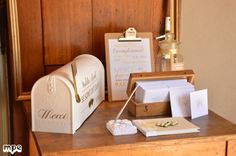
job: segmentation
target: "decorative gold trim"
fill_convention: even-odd
[[[175,36],[176,34],[176,40],[179,41],[180,41],[180,25],[181,11],[181,0],[176,0],[176,5],[175,6],[176,10],[175,8],[176,12],[175,10],[176,14],[175,12],[176,20],[176,25],[175,23],[176,31],[175,29],[176,33]]]
[[[15,99],[18,100],[29,100],[30,98],[30,93],[28,92],[23,92],[22,89],[22,79],[21,62],[21,58],[20,43],[19,30],[18,17],[17,4],[17,0],[9,0],[9,6],[10,22],[11,40],[12,45],[13,61],[13,71],[14,87],[14,91]]]
[[[180,23],[181,7],[181,0],[169,0],[169,8],[171,20],[171,33],[174,33],[175,34],[175,38],[178,42],[180,39]]]
[[[170,32],[175,34],[175,0],[170,0],[170,6],[169,4],[170,9],[170,13],[171,23],[171,27]]]

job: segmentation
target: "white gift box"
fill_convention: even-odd
[[[75,96],[75,91],[73,87],[73,79],[71,66],[72,62],[65,65],[52,73],[41,78],[35,83],[32,89],[31,101],[32,117],[32,130],[35,131],[46,132],[65,133],[69,133],[73,134],[91,114],[104,99],[105,97],[105,87],[104,68],[101,62],[95,57],[91,55],[85,54],[79,56],[73,60],[77,70],[77,73],[75,77],[77,84],[77,88],[81,101],[77,103]]]

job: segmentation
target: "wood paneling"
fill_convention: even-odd
[[[32,131],[29,131],[29,156],[39,156],[40,155],[37,149],[37,148],[33,135]]]
[[[30,91],[32,86],[34,82],[44,74],[43,59],[43,54],[42,33],[41,8],[40,0],[19,0],[17,1],[18,9],[19,28],[20,42],[21,57],[22,79],[22,87],[23,91]]]
[[[222,141],[213,142],[198,143],[180,144],[168,146],[168,145],[165,146],[161,145],[157,145],[154,147],[150,147],[146,146],[145,148],[136,147],[134,146],[130,148],[124,149],[114,149],[114,151],[111,147],[109,150],[105,150],[101,151],[97,150],[96,156],[117,156],[121,155],[130,156],[225,156],[225,143],[226,142]]]
[[[51,66],[45,66],[45,74],[48,74],[56,70],[62,66],[58,65],[53,65]]]
[[[59,65],[67,63],[71,60],[76,56],[83,53],[91,53],[92,47],[92,10],[91,12],[92,7],[91,0],[42,0],[43,29],[44,30],[45,64],[48,65]]]
[[[167,1],[163,0],[109,0],[35,0],[22,0],[18,2],[19,29],[20,35],[21,58],[22,70],[22,83],[23,91],[28,92],[31,90],[32,86],[37,79],[55,69],[53,66],[58,67],[67,63],[79,54],[88,53],[96,56],[105,64],[104,33],[109,32],[121,32],[131,26],[135,27],[138,31],[142,32],[149,31],[153,32],[153,36],[157,36],[163,34],[164,26],[164,18],[166,14],[167,5]],[[158,42],[154,39],[154,53],[157,54]]]
[[[22,153],[15,153],[15,156],[24,156],[28,155],[28,149],[29,151],[28,144],[29,144],[28,139],[28,130],[27,125],[26,118],[24,114],[24,111],[22,103],[18,102],[20,103],[16,102],[18,103],[14,103],[12,107],[12,118],[13,124],[12,122],[11,129],[13,134],[12,139],[13,143],[17,145],[19,144],[22,145]]]
[[[228,143],[227,156],[235,156],[236,154],[236,140],[229,140]]]
[[[164,23],[165,10],[166,6],[165,0],[118,0],[120,1],[114,0],[93,0],[93,51],[96,56],[104,63],[105,63],[104,33],[111,32],[121,32],[125,31],[129,27],[135,27],[137,31],[142,32],[153,32],[153,36],[158,36],[163,29]],[[158,52],[157,51],[157,41],[154,41],[154,53]]]

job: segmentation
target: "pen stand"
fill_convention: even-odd
[[[144,81],[157,80],[186,79],[189,83],[194,84],[194,72],[191,70],[183,70],[181,71],[175,71],[157,72],[137,73],[131,73],[129,79],[127,90],[127,95],[129,96],[134,88],[135,88],[136,81]],[[137,102],[133,97],[129,102],[128,107],[128,111],[133,115],[137,117],[155,116],[160,115],[164,115],[169,116],[171,112],[170,106],[170,102],[163,102],[145,103],[141,103]]]

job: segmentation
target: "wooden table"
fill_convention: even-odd
[[[40,132],[33,132],[30,130],[29,138],[30,146],[30,155],[40,155],[49,156],[59,155],[68,156],[72,155],[93,156],[150,156],[165,155],[170,156],[174,155],[181,156],[191,156],[198,155],[203,156],[218,155],[236,156],[236,125],[235,125],[210,111],[208,116],[201,117],[190,121],[200,127],[200,132],[198,133],[185,134],[162,136],[147,138],[139,132],[135,135],[121,136],[113,137],[105,127],[107,121],[114,118],[119,110],[122,106],[123,102],[112,102],[114,103],[103,102],[89,118],[85,122],[79,130],[73,135],[67,134],[46,133]],[[31,129],[30,101],[23,102],[30,129]],[[124,118],[133,119],[133,117],[125,110],[122,116]]]

